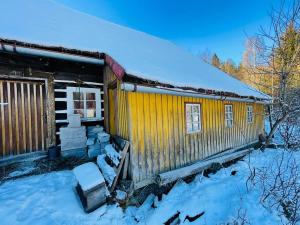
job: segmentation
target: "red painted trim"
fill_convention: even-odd
[[[114,73],[119,80],[121,80],[123,77],[125,73],[125,71],[123,67],[119,64],[111,57],[109,55],[105,54],[105,58],[104,59],[106,64],[108,64],[108,65]]]

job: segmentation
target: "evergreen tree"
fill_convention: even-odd
[[[295,29],[294,23],[290,23],[286,30],[280,38],[280,44],[275,50],[275,69],[280,70],[288,68],[287,74],[290,75],[286,77],[282,75],[282,79],[286,79],[285,83],[286,83],[287,88],[291,88],[300,87],[300,35],[300,31]]]

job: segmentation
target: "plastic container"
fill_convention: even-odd
[[[53,147],[49,147],[48,150],[48,155],[49,159],[54,159],[60,156],[60,149],[56,146],[51,146]]]

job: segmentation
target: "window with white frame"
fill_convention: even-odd
[[[231,105],[225,105],[225,126],[229,128],[233,126],[233,106]]]
[[[69,87],[67,87],[67,111],[68,115],[71,114],[80,114],[82,121],[94,121],[101,120],[101,102],[100,89],[94,88]]]
[[[187,133],[191,133],[198,132],[201,130],[201,119],[200,104],[186,104],[186,125]]]
[[[251,105],[247,105],[247,123],[253,123],[253,118],[254,120],[253,115],[253,106]]]

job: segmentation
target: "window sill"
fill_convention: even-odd
[[[101,121],[105,118],[101,117],[103,118],[83,118],[82,117],[81,122],[90,122]]]

